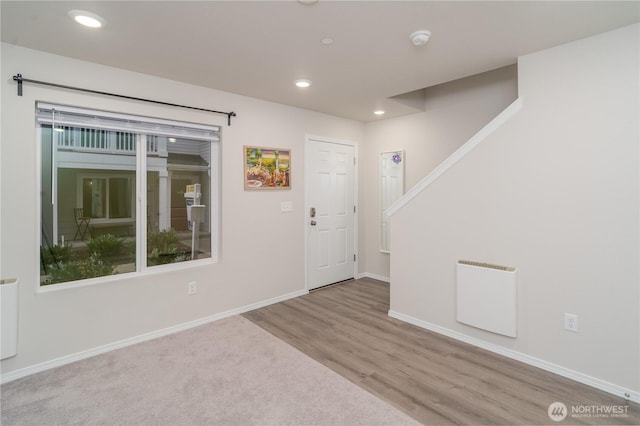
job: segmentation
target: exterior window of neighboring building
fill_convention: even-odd
[[[135,175],[132,180],[130,177],[80,177],[81,182],[78,182],[78,187],[81,191],[79,204],[83,207],[85,216],[92,218],[92,220],[103,219],[134,219],[133,214],[133,196],[135,188]]]
[[[40,285],[48,285],[95,279],[120,274],[141,272],[147,269],[216,259],[218,216],[218,196],[217,192],[219,131],[217,127],[39,103],[37,107],[38,134],[41,164]]]

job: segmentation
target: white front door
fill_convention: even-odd
[[[306,147],[307,166],[306,171],[307,192],[306,198],[307,262],[307,289],[312,289],[354,277],[355,261],[355,146],[308,137]]]

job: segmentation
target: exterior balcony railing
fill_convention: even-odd
[[[59,150],[100,153],[107,154],[132,155],[136,155],[136,135],[132,133],[94,129],[70,127],[64,127],[56,129],[57,141],[57,146]],[[147,155],[165,157],[167,156],[167,142],[166,138],[153,135],[147,135],[146,148]]]

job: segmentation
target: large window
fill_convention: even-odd
[[[41,195],[40,284],[46,285],[91,279],[119,274],[141,272],[149,268],[172,267],[167,265],[215,258],[217,219],[217,157],[219,138],[219,127],[207,126],[39,103],[37,109],[41,158]]]

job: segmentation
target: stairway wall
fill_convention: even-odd
[[[523,106],[519,113],[485,140],[391,217],[391,314],[463,338],[475,341],[573,376],[622,392],[628,390],[636,400],[640,390],[639,221],[639,54],[638,24],[519,58],[519,96]],[[456,322],[455,266],[458,258],[518,267],[517,298],[517,338],[501,336]],[[564,313],[578,315],[578,333],[564,329]]]

